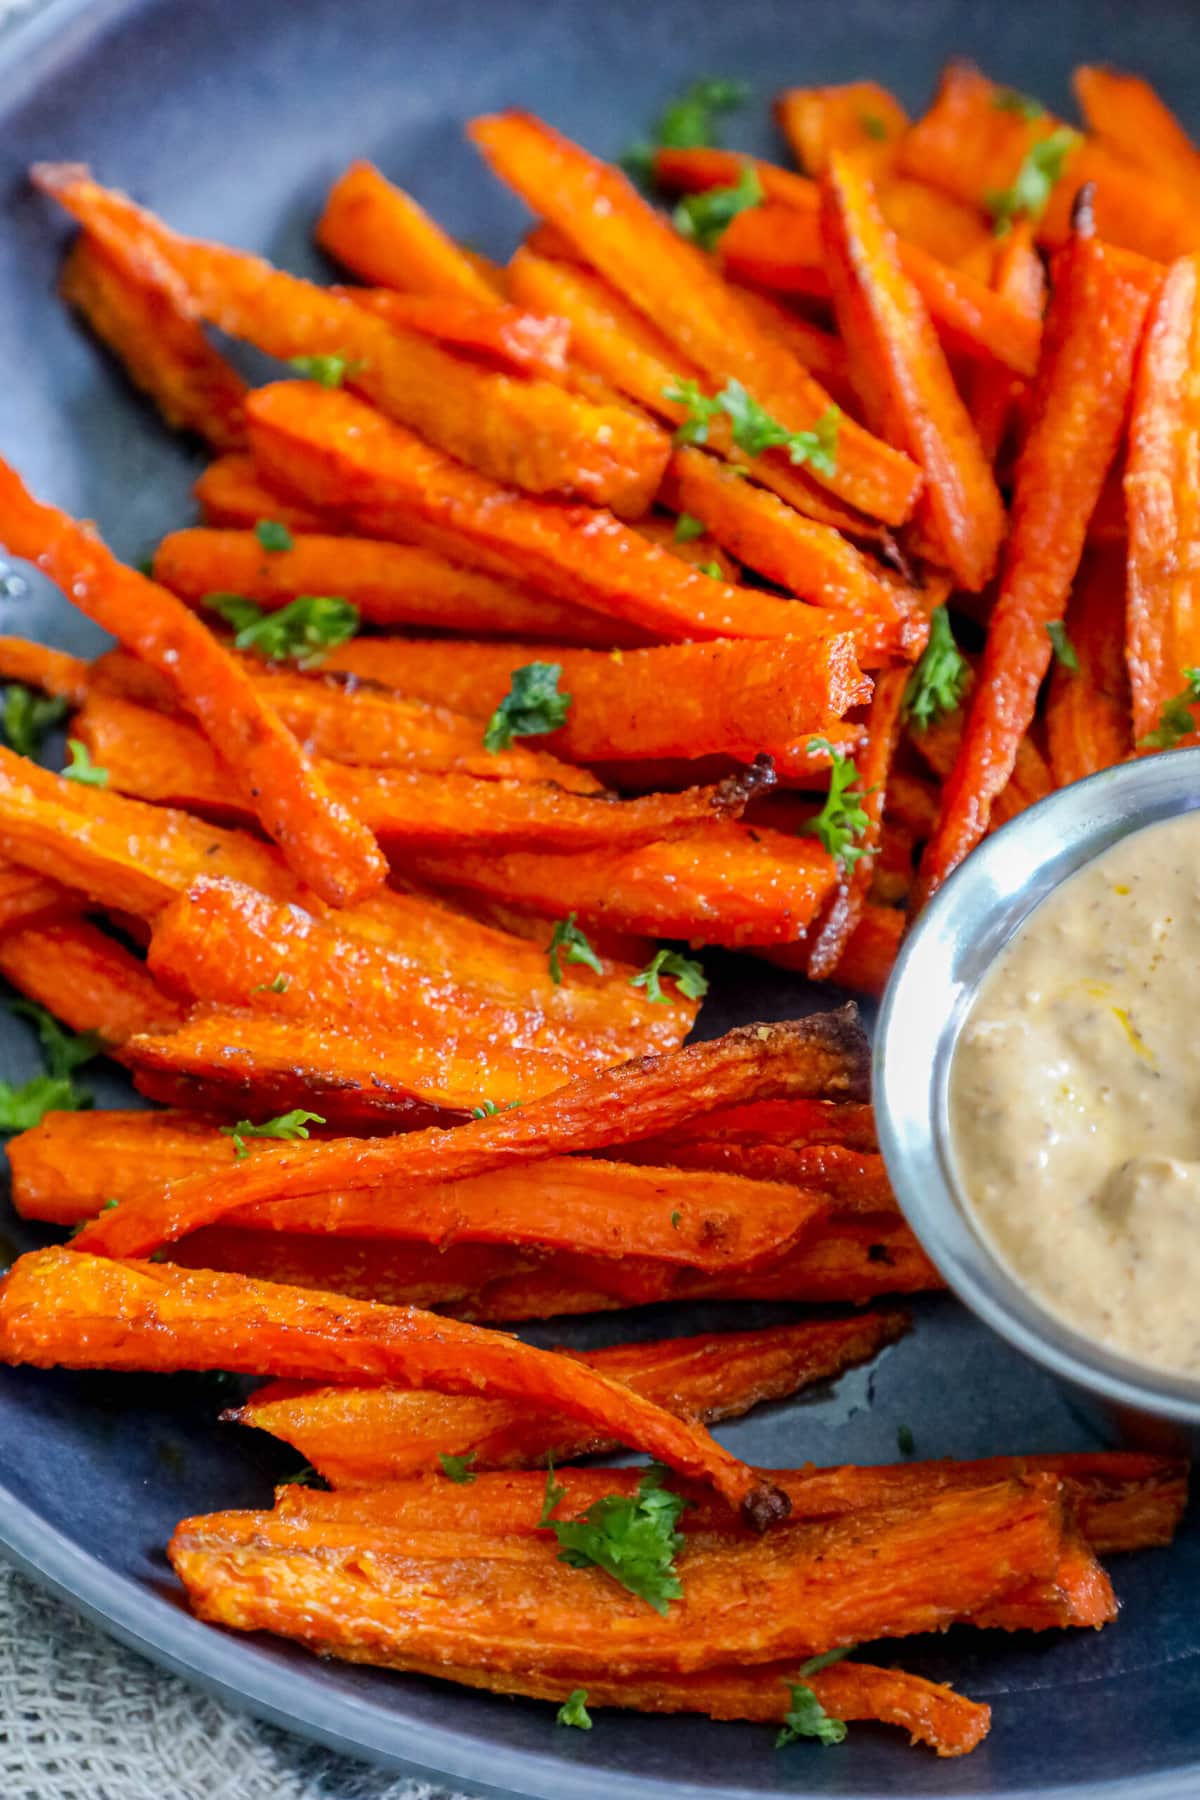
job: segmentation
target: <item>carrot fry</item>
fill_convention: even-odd
[[[876,1152],[851,1149],[842,1144],[745,1142],[707,1135],[702,1126],[701,1134],[682,1141],[639,1143],[621,1149],[619,1156],[637,1163],[714,1171],[723,1170],[762,1180],[783,1182],[826,1195],[832,1203],[830,1218],[839,1222],[863,1216],[896,1218],[898,1210],[882,1158]]]
[[[78,1241],[81,1247],[115,1255],[151,1251],[250,1202],[407,1180],[460,1178],[512,1163],[656,1135],[726,1104],[753,1099],[798,1097],[863,1098],[865,1047],[853,1008],[784,1025],[744,1027],[716,1041],[618,1066],[604,1074],[576,1080],[535,1104],[475,1120],[453,1133],[434,1132],[396,1142],[289,1145],[227,1175],[195,1178],[131,1200],[89,1225]]]
[[[994,801],[1011,777],[1019,744],[1030,723],[1052,652],[1047,626],[1063,617],[1092,513],[1124,424],[1136,349],[1158,276],[1079,230],[1058,264],[1048,320],[1046,350],[1037,385],[1037,414],[1018,461],[1009,541],[978,680],[972,693],[961,747],[946,785],[938,828],[925,850],[920,873],[921,898],[933,892],[987,831]]]
[[[784,777],[808,765],[807,742],[812,732],[823,733],[830,720],[868,697],[868,685],[857,672],[847,639],[834,637],[819,647],[729,640],[621,652],[620,656],[526,644],[511,646],[399,639],[353,643],[339,648],[325,666],[363,675],[431,703],[436,698],[480,720],[488,718],[507,692],[513,668],[540,660],[557,662],[562,667],[561,686],[573,699],[564,724],[541,740],[548,750],[577,762],[615,762],[725,754],[750,763],[761,751],[771,756]]]
[[[568,320],[529,312],[492,298],[486,306],[438,295],[398,293],[387,288],[345,288],[333,290],[386,322],[430,338],[459,353],[478,356],[485,362],[517,372],[559,379],[566,370],[570,331]]]
[[[1062,128],[1062,122],[1045,113],[1029,120],[997,103],[1003,91],[970,65],[952,62],[946,70],[933,107],[907,132],[899,151],[900,168],[976,206],[987,206],[990,198],[1011,188],[1030,149]],[[1073,199],[1082,186],[1094,183],[1096,230],[1105,241],[1163,261],[1200,247],[1200,232],[1186,203],[1157,172],[1151,176],[1118,158],[1102,143],[1081,136],[1066,158],[1065,170],[1054,185],[1043,214],[1035,221],[1039,241],[1055,249],[1069,239]]]
[[[887,788],[901,732],[903,698],[907,684],[907,672],[897,670],[884,673],[877,681],[869,712],[869,733],[866,754],[859,766],[863,809],[869,821],[857,845],[861,853],[850,871],[844,874],[835,893],[811,937],[807,967],[811,980],[832,978],[866,909],[882,835]]]
[[[769,1143],[799,1148],[812,1144],[825,1146],[838,1145],[854,1150],[876,1150],[878,1146],[872,1109],[869,1104],[835,1103],[822,1100],[805,1099],[785,1101],[773,1101],[731,1106],[709,1115],[704,1121],[703,1134],[706,1139],[749,1144]],[[685,1134],[656,1140],[664,1146],[694,1141],[695,1133],[690,1127]]]
[[[961,587],[978,592],[992,574],[1006,522],[1002,500],[922,301],[898,262],[895,239],[884,224],[869,182],[851,161],[834,153],[822,182],[822,235],[838,321],[850,351],[853,379],[874,428],[903,446],[926,474],[926,487],[914,519],[919,528],[931,533],[943,560]]]
[[[370,1486],[438,1469],[442,1454],[470,1455],[473,1470],[532,1467],[617,1448],[612,1440],[598,1440],[562,1418],[533,1416],[526,1406],[500,1401],[431,1396],[391,1386],[319,1387],[274,1383],[261,1388],[227,1417],[286,1441],[334,1487]],[[844,1319],[627,1345],[573,1354],[674,1413],[709,1423],[740,1415],[763,1402],[784,1397],[873,1357],[907,1328],[903,1314],[875,1313]]]
[[[1066,613],[1065,626],[1078,666],[1076,670],[1060,665],[1053,670],[1046,713],[1047,740],[1054,783],[1060,787],[1124,760],[1133,749],[1129,684],[1124,654],[1126,618],[1126,571],[1123,556],[1113,546],[1101,545],[1086,549]]]
[[[62,916],[73,917],[81,910],[82,898],[59,883],[26,869],[0,862],[0,934]]]
[[[766,1663],[884,1635],[895,1638],[969,1618],[1022,1583],[1051,1579],[1071,1532],[1062,1483],[1043,1475],[940,1496],[927,1505],[802,1526],[758,1537],[715,1533],[690,1537],[678,1559],[682,1596],[661,1616],[596,1569],[566,1568],[552,1536],[470,1536],[470,1577],[465,1575],[463,1534],[429,1527],[397,1530],[363,1516],[323,1518],[319,1504],[298,1514],[226,1513],[182,1522],[171,1541],[170,1558],[200,1615],[242,1629],[273,1628],[336,1652],[381,1662],[417,1655],[432,1661],[541,1673],[564,1668],[582,1679],[695,1671],[736,1662]]]
[[[116,249],[85,234],[74,245],[65,262],[59,290],[66,302],[81,313],[96,336],[120,359],[133,383],[153,400],[169,427],[196,432],[220,452],[241,449],[245,440],[243,409],[246,384],[194,322],[173,273],[163,265],[150,273],[146,261],[135,267]]]
[[[98,1032],[109,1045],[122,1046],[130,1036],[141,1032],[171,1030],[182,1022],[182,1009],[161,991],[142,963],[108,935],[81,919],[48,920],[19,926],[0,937],[0,972],[18,991],[46,1007],[73,1032]]]
[[[85,660],[28,639],[0,635],[0,679],[35,687],[44,693],[80,703],[86,698],[89,676],[89,665]]]
[[[713,786],[622,800],[570,792],[551,781],[485,780],[454,772],[431,773],[402,767],[388,770],[351,768],[337,763],[314,764],[327,791],[370,830],[391,854],[441,854],[456,850],[567,852],[605,847],[619,851],[691,834],[717,821],[737,818],[752,794],[770,786],[774,778],[768,759]],[[105,694],[93,696],[75,716],[75,733],[118,791],[245,824],[255,815],[232,795],[230,768],[186,722]]]
[[[774,108],[776,120],[799,164],[813,177],[823,173],[833,152],[852,152],[859,156],[875,177],[884,172],[894,158],[896,144],[908,128],[910,120],[904,108],[890,92],[874,81],[858,81],[834,86],[787,89],[777,97]]]
[[[482,306],[496,303],[496,293],[464,254],[409,194],[391,184],[371,163],[356,160],[332,187],[316,230],[317,242],[331,255],[364,280],[402,291],[461,299]]]
[[[1152,177],[1156,185],[1165,181],[1187,199],[1193,209],[1200,198],[1200,156],[1187,133],[1150,83],[1143,78],[1096,66],[1080,66],[1073,71],[1072,84],[1087,126],[1107,149]]]
[[[235,452],[215,458],[195,482],[193,491],[205,523],[214,527],[252,530],[259,521],[265,519],[280,523],[295,532],[330,533],[338,528],[333,517],[288,498],[266,484],[251,455]]]
[[[810,430],[829,409],[829,396],[775,337],[763,329],[697,249],[676,237],[617,170],[601,163],[529,115],[513,112],[473,121],[469,133],[496,172],[579,246],[590,262],[649,316],[684,357],[700,366],[713,381],[740,380],[767,411],[791,431]],[[839,425],[835,470],[813,469],[817,478],[850,504],[890,523],[904,522],[919,491],[919,477],[908,461],[844,418]]]
[[[0,462],[0,537],[12,554],[34,562],[63,588],[73,604],[175,684],[182,704],[194,716],[211,743],[220,745],[236,771],[235,780],[266,832],[278,842],[298,874],[332,904],[348,904],[382,883],[387,865],[368,831],[323,787],[292,738],[254,688],[245,673],[194,615],[167,591],[116,561],[93,533],[58,510],[35,502],[12,470]]]
[[[224,1368],[303,1379],[364,1375],[445,1391],[532,1399],[708,1483],[759,1528],[787,1516],[786,1502],[765,1478],[720,1448],[698,1424],[683,1422],[585,1364],[413,1309],[392,1309],[208,1272],[192,1273],[165,1265],[123,1263],[60,1248],[21,1256],[0,1284],[0,1351],[5,1361],[50,1366],[174,1369]]]
[[[279,359],[330,353],[347,359],[346,379],[388,414],[412,426],[448,452],[530,492],[574,495],[637,517],[651,503],[669,447],[662,431],[623,407],[595,406],[549,381],[519,379],[470,364],[422,336],[377,319],[354,301],[274,268],[260,258],[176,234],[121,194],[104,189],[77,165],[40,165],[33,180],[92,232],[140,266],[145,255],[167,264],[184,288],[195,314]]]
[[[1027,219],[1018,220],[996,248],[991,286],[997,296],[1014,305],[1040,326],[1046,298],[1045,271],[1033,244],[1032,227]],[[1003,368],[985,366],[972,370],[969,392],[970,413],[986,457],[994,462],[1003,444],[1012,413],[1026,391],[1023,382],[1015,381]]]
[[[827,387],[837,402],[847,401],[853,406],[853,391],[850,384],[847,353],[839,338],[831,332],[813,323],[785,302],[750,287],[739,288],[739,298],[759,323],[788,347],[801,363]]]
[[[651,544],[607,513],[537,503],[457,464],[344,392],[313,392],[305,384],[283,383],[255,391],[248,406],[253,442],[265,469],[310,498],[348,512],[360,529],[388,530],[507,578],[527,582],[558,599],[589,606],[663,638],[798,637],[810,642],[843,628],[853,631],[861,660],[896,650],[897,635],[834,611],[808,607],[716,581]]]
[[[526,592],[514,584],[456,565],[431,551],[412,545],[328,534],[319,526],[294,536],[291,549],[266,555],[252,530],[209,530],[194,528],[169,534],[159,543],[154,562],[154,579],[194,605],[214,591],[234,592],[267,607],[282,606],[303,595],[335,592],[356,606],[366,623],[387,628],[419,627],[504,636],[541,636],[551,641],[609,647],[644,642],[642,633],[602,614]],[[278,517],[278,506],[266,514],[256,508],[256,517]]]
[[[1128,665],[1132,697],[1134,739],[1140,741],[1159,727],[1162,707],[1186,686],[1185,671],[1200,660],[1200,596],[1193,567],[1200,527],[1200,511],[1192,474],[1200,448],[1200,393],[1192,374],[1200,341],[1200,257],[1188,257],[1172,265],[1152,308],[1135,376],[1124,487],[1128,525]]]
[[[950,273],[971,274],[980,260],[987,268],[993,248],[993,235],[980,209],[958,200],[926,182],[913,180],[893,171],[878,180],[879,202],[887,222],[907,249],[922,252],[947,268]]]
[[[740,580],[741,569],[731,556],[705,531],[697,537],[680,540],[676,535],[678,520],[666,511],[656,511],[638,521],[636,529],[640,535],[684,561],[703,570],[711,576],[715,573],[724,581],[735,584]]]

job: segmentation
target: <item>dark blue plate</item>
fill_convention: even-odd
[[[601,152],[617,153],[675,88],[700,73],[745,76],[757,97],[736,141],[768,143],[763,104],[780,85],[873,74],[919,105],[946,53],[972,53],[1001,78],[1061,103],[1071,63],[1102,59],[1150,73],[1187,116],[1200,117],[1200,71],[1192,0],[1129,7],[1110,0],[1008,0],[1004,6],[909,0],[707,0],[439,0],[190,1],[60,0],[0,43],[0,448],[46,496],[97,519],[107,539],[130,558],[191,515],[188,490],[201,459],[163,430],[64,313],[52,294],[63,229],[22,180],[35,157],[82,158],[185,228],[256,248],[303,272],[318,269],[307,235],[326,185],[353,155],[372,155],[469,241],[504,254],[521,216],[461,139],[466,115],[512,102],[536,108]],[[1200,1792],[1200,1541],[1187,1531],[1174,1549],[1116,1562],[1124,1619],[1100,1636],[1009,1637],[969,1632],[882,1648],[882,1659],[949,1680],[995,1705],[995,1727],[984,1748],[963,1763],[940,1762],[876,1728],[856,1727],[842,1750],[802,1744],[779,1754],[765,1729],[601,1714],[590,1736],[555,1728],[551,1709],[315,1660],[284,1643],[223,1633],[188,1617],[162,1551],[180,1516],[216,1507],[265,1504],[284,1463],[269,1440],[214,1423],[223,1398],[205,1378],[78,1377],[0,1371],[0,1540],[20,1563],[126,1642],[229,1699],[338,1748],[478,1789],[561,1800],[734,1800],[734,1796],[1093,1796],[1097,1800],[1183,1800]],[[765,1464],[894,1460],[902,1424],[925,1457],[1093,1445],[1054,1387],[945,1299],[918,1306],[918,1330],[877,1365],[810,1399],[765,1410],[720,1432],[741,1454]],[[810,1008],[815,997],[748,961],[724,960],[705,1027]],[[0,600],[0,631],[34,632],[70,648],[91,649],[97,637],[59,598],[39,590]],[[694,1327],[722,1316],[712,1310],[556,1326],[542,1337],[580,1343]],[[0,1024],[0,1073],[25,1077],[34,1065],[23,1027]],[[123,1082],[109,1075],[96,1082],[100,1103],[129,1103]],[[6,1258],[36,1236],[4,1217]]]

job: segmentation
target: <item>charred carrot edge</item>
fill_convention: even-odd
[[[150,273],[145,261],[134,267],[113,245],[102,245],[85,232],[69,252],[59,285],[64,300],[84,317],[92,331],[120,360],[133,383],[154,402],[169,427],[196,432],[219,452],[240,450],[246,441],[243,412],[246,383],[207,338],[192,317],[178,283],[165,265]]]
[[[332,186],[316,230],[317,243],[362,279],[406,292],[460,298],[481,306],[496,304],[497,293],[465,255],[409,194],[394,186],[369,162],[356,160]]]
[[[905,931],[905,914],[896,908],[868,900],[834,968],[832,981],[851,992],[875,998],[882,995],[896,958]],[[758,946],[755,953],[778,966],[806,973],[810,948],[804,942],[792,945]]]
[[[865,80],[825,86],[788,88],[777,96],[773,110],[778,125],[799,165],[813,176],[823,173],[832,152],[852,152],[860,156],[876,176],[885,171],[894,158],[896,145],[910,125],[906,109],[890,91],[874,81]]]
[[[903,696],[908,682],[905,670],[887,671],[879,677],[870,706],[867,749],[859,767],[863,805],[869,822],[858,846],[862,853],[851,871],[845,875],[812,938],[807,965],[810,979],[831,978],[842,959],[866,908],[881,840],[888,783],[901,732]]]
[[[1056,666],[1052,674],[1046,713],[1047,742],[1054,783],[1060,787],[1123,761],[1133,749],[1129,684],[1123,649],[1126,620],[1126,571],[1123,556],[1115,546],[1098,545],[1085,550],[1064,622],[1079,667]]]
[[[1170,266],[1152,308],[1134,378],[1127,463],[1123,482],[1128,526],[1128,605],[1127,658],[1132,696],[1134,738],[1140,740],[1158,728],[1162,706],[1187,685],[1184,672],[1200,657],[1200,629],[1196,621],[1192,562],[1200,526],[1200,513],[1190,474],[1200,447],[1200,397],[1193,392],[1190,377],[1200,343],[1200,257],[1187,257]]]
[[[1018,461],[1009,539],[997,598],[992,610],[979,678],[972,692],[962,743],[946,786],[937,830],[924,850],[917,898],[933,893],[987,830],[994,801],[1012,775],[1018,745],[1029,725],[1052,651],[1047,625],[1062,618],[1083,547],[1087,525],[1115,451],[1125,417],[1137,345],[1158,278],[1158,272],[1099,243],[1080,229],[1058,264],[1047,325],[1047,343],[1037,385],[1037,414]]]
[[[79,1247],[114,1255],[148,1252],[244,1204],[349,1186],[372,1186],[395,1180],[452,1179],[508,1163],[655,1135],[727,1103],[802,1095],[852,1099],[865,1098],[865,1047],[853,1008],[783,1026],[753,1026],[729,1033],[722,1040],[619,1066],[605,1074],[571,1082],[554,1095],[520,1109],[477,1120],[450,1134],[435,1131],[394,1142],[291,1145],[223,1178],[207,1176],[132,1200],[85,1228]]]
[[[417,545],[332,535],[318,523],[317,529],[297,527],[290,550],[265,554],[253,530],[191,528],[169,534],[160,541],[154,560],[154,579],[194,605],[213,592],[235,592],[271,609],[307,594],[335,592],[356,606],[366,623],[386,627],[423,627],[611,648],[645,642],[644,634],[600,613],[554,600],[453,562]],[[279,517],[279,508],[265,513],[256,507],[256,517]]]
[[[660,638],[793,637],[809,640],[845,630],[852,634],[860,662],[896,659],[908,638],[890,626],[724,584],[666,554],[610,514],[547,505],[509,491],[455,462],[345,392],[314,391],[306,384],[282,383],[255,391],[247,408],[253,442],[265,469],[312,499],[346,510],[360,529],[409,538],[494,574],[527,582],[557,599],[580,603],[618,618]]]
[[[535,1396],[569,1416],[650,1453],[715,1488],[759,1528],[787,1516],[787,1503],[768,1480],[720,1448],[702,1427],[677,1420],[626,1387],[575,1361],[413,1309],[396,1310],[210,1273],[192,1273],[165,1265],[125,1263],[54,1248],[20,1257],[0,1284],[0,1352],[7,1361],[52,1366],[177,1369],[219,1367],[305,1378],[358,1371],[452,1391]]]
[[[287,1441],[335,1487],[370,1485],[437,1470],[442,1454],[471,1455],[472,1470],[529,1467],[615,1448],[559,1418],[535,1419],[527,1408],[509,1402],[429,1396],[393,1387],[317,1387],[275,1382],[261,1388],[227,1417]],[[764,1401],[781,1398],[870,1358],[906,1329],[903,1315],[879,1313],[854,1318],[677,1339],[579,1353],[579,1359],[621,1380],[674,1413],[711,1422],[743,1414]]]
[[[418,334],[390,325],[330,290],[279,271],[260,258],[177,234],[124,196],[101,187],[77,166],[42,164],[33,171],[34,184],[57,201],[95,235],[141,265],[144,255],[167,265],[185,290],[194,314],[284,361],[297,355],[336,354],[347,359],[346,379],[387,413],[410,424],[448,452],[525,491],[578,497],[636,517],[650,505],[670,447],[663,431],[626,407],[595,405],[551,381],[513,377],[472,364]]]
[[[175,683],[181,701],[214,745],[219,744],[237,770],[237,781],[266,832],[277,841],[298,874],[331,903],[344,905],[366,894],[384,880],[387,864],[370,834],[331,795],[306,762],[301,750],[242,670],[205,627],[173,595],[117,561],[94,534],[57,509],[34,501],[13,470],[0,462],[0,536],[11,553],[35,562],[62,587],[74,605]]]
[[[466,300],[426,294],[403,294],[384,288],[348,288],[333,289],[386,322],[428,337],[460,353],[480,356],[486,362],[518,372],[558,379],[565,373],[571,326],[565,319],[532,313],[494,298],[484,306]]]
[[[975,1615],[1023,1585],[1051,1580],[1072,1538],[1062,1483],[1045,1475],[941,1495],[930,1503],[750,1537],[693,1539],[680,1554],[681,1595],[662,1616],[636,1605],[601,1571],[564,1566],[552,1535],[485,1537],[427,1528],[406,1532],[320,1504],[340,1496],[321,1495],[294,1512],[223,1514],[182,1522],[170,1545],[170,1557],[199,1613],[242,1628],[273,1628],[377,1661],[413,1655],[463,1662],[493,1669],[547,1673],[562,1661],[581,1679],[696,1671],[752,1657],[761,1664],[883,1635],[898,1637]],[[474,1583],[471,1596],[463,1588],[463,1541],[471,1543]],[[351,1556],[359,1605],[345,1604]],[[407,1581],[390,1574],[390,1547]],[[558,1620],[570,1618],[570,1642]]]
[[[976,206],[987,205],[988,196],[1009,189],[1033,145],[1062,129],[1062,121],[1044,113],[1031,121],[995,103],[1002,90],[968,64],[957,62],[947,67],[932,108],[907,132],[899,151],[900,168]],[[1080,135],[1036,225],[1039,242],[1055,249],[1069,240],[1074,199],[1082,186],[1094,184],[1097,233],[1107,242],[1164,261],[1200,248],[1200,232],[1187,202],[1157,170],[1153,176],[1114,155],[1104,143]]]
[[[1153,177],[1156,183],[1165,181],[1186,197],[1193,208],[1200,197],[1200,156],[1183,126],[1146,79],[1099,66],[1076,67],[1071,82],[1087,127],[1107,148]]]
[[[335,519],[284,495],[266,484],[252,457],[246,453],[234,452],[215,458],[196,480],[193,491],[203,518],[208,526],[252,530],[260,520],[267,519],[284,525],[294,532],[333,533],[339,528]]]
[[[884,223],[869,182],[853,162],[835,153],[822,180],[822,234],[838,322],[850,352],[855,383],[871,421],[900,440],[925,473],[927,483],[915,521],[933,534],[943,561],[961,586],[973,592],[983,587],[993,571],[1006,524],[1003,502],[922,301],[899,264],[895,240]]]
[[[182,1022],[183,1010],[160,989],[140,961],[110,937],[82,919],[43,920],[8,930],[0,940],[0,972],[20,993],[46,1007],[73,1032],[98,1032],[108,1044],[119,1047],[137,1032],[169,1030]]]
[[[528,114],[511,112],[473,121],[469,133],[496,173],[578,244],[587,259],[648,315],[686,358],[698,363],[716,383],[734,376],[791,431],[810,429],[828,410],[829,396],[776,339],[765,333],[694,247],[678,239],[618,171],[594,158]],[[823,484],[870,515],[898,524],[909,514],[919,488],[919,476],[904,456],[888,448],[846,419],[840,425],[835,471],[813,471]]]

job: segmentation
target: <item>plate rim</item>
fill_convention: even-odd
[[[252,1647],[104,1564],[0,1482],[0,1553],[24,1575],[127,1648],[235,1708],[346,1757],[415,1778],[457,1781],[483,1800],[610,1800],[612,1773],[549,1752],[492,1744],[455,1728],[387,1715],[344,1694],[323,1694],[314,1667],[279,1664],[278,1669],[249,1653]],[[110,26],[168,2],[155,0],[37,0],[0,29],[0,92],[5,113],[25,103],[57,66],[71,62]],[[1195,1800],[1200,1759],[1172,1770],[1080,1785],[1009,1789],[999,1800]],[[760,1787],[694,1785],[626,1772],[620,1778],[629,1800],[772,1800]],[[779,1800],[822,1800],[819,1789],[778,1789]],[[362,1707],[361,1730],[355,1737],[337,1723],[338,1714],[352,1717]],[[298,1686],[313,1702],[311,1714],[299,1715],[293,1702]],[[902,1800],[902,1796],[863,1789],[853,1800]]]

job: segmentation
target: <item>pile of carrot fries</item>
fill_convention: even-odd
[[[0,547],[45,572],[116,644],[90,663],[18,636],[0,640],[0,971],[39,1030],[46,1072],[0,1094],[18,1213],[72,1236],[19,1259],[0,1286],[0,1358],[65,1368],[222,1370],[265,1379],[228,1416],[294,1446],[323,1487],[281,1487],[273,1509],[185,1519],[169,1553],[196,1611],[229,1627],[276,1630],[320,1652],[556,1703],[565,1728],[608,1706],[777,1723],[781,1740],[841,1741],[849,1720],[891,1722],[946,1756],[970,1751],[988,1730],[988,1707],[851,1650],[953,1624],[1006,1630],[1105,1625],[1117,1607],[1098,1555],[1169,1542],[1187,1493],[1181,1464],[1115,1452],[870,1468],[754,1470],[705,1429],[874,1357],[909,1327],[887,1298],[941,1286],[891,1198],[868,1103],[868,1051],[853,1008],[684,1047],[705,992],[704,947],[737,948],[867,995],[881,992],[908,919],[986,833],[1062,783],[1197,737],[1200,154],[1146,83],[1096,67],[1077,71],[1083,130],[959,64],[917,122],[874,82],[784,92],[775,111],[798,171],[717,145],[731,84],[699,83],[664,113],[633,179],[521,112],[473,120],[470,138],[538,221],[503,267],[463,247],[369,163],[354,164],[331,189],[316,240],[354,284],[320,285],[174,230],[76,165],[39,165],[34,184],[79,222],[62,293],[168,420],[215,452],[195,489],[203,523],[170,533],[137,571],[0,465]],[[707,1298],[863,1307],[735,1332],[549,1353],[489,1325]],[[162,1110],[89,1114],[76,1071],[94,1054],[113,1056]],[[209,329],[290,364],[276,383],[249,388]],[[632,1447],[651,1469],[561,1468],[579,1456]],[[47,733],[66,722],[63,774],[35,761]]]

